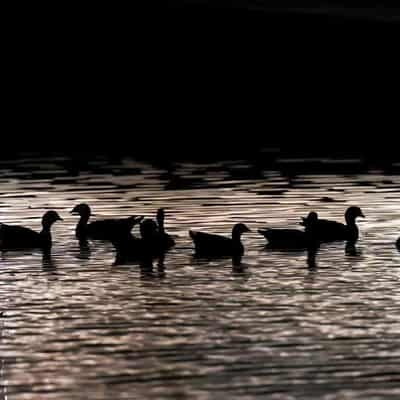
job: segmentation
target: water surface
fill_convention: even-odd
[[[300,168],[260,168],[243,161],[198,164],[176,163],[165,166],[125,159],[116,161],[103,158],[77,163],[62,157],[44,161],[28,157],[21,162],[3,162],[0,166],[0,221],[7,223],[19,223],[39,229],[41,215],[48,209],[56,209],[65,220],[53,227],[54,246],[51,260],[43,259],[40,252],[9,252],[0,257],[0,399],[193,399],[355,399],[400,398],[400,255],[393,243],[400,234],[400,176],[377,170],[323,174],[306,173]],[[155,263],[152,270],[135,265],[113,266],[115,253],[109,243],[92,243],[88,249],[81,249],[73,236],[77,217],[68,213],[79,202],[90,203],[96,218],[135,215],[154,216],[157,208],[163,206],[167,211],[166,228],[176,237],[177,245],[165,258],[163,265]],[[299,218],[316,209],[322,217],[341,220],[348,205],[359,205],[367,218],[359,223],[362,238],[350,254],[342,242],[321,246],[314,265],[310,265],[304,252],[272,252],[264,248],[264,239],[256,233],[260,227],[298,227]],[[197,260],[192,258],[192,245],[186,231],[190,229],[228,234],[235,222],[245,222],[254,231],[244,237],[246,253],[240,266],[232,265],[232,260]]]

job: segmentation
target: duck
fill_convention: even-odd
[[[29,228],[21,226],[2,224],[0,226],[0,248],[2,251],[11,250],[38,248],[49,251],[52,245],[51,228],[54,223],[58,221],[63,221],[63,220],[56,211],[51,210],[45,213],[42,218],[42,229],[40,232],[36,232]]]
[[[87,204],[81,203],[73,208],[70,213],[74,215],[79,215],[80,219],[76,227],[75,234],[76,238],[81,241],[85,241],[86,239],[99,240],[109,240],[121,234],[126,234],[128,235],[135,225],[139,223],[144,218],[141,216],[132,216],[127,218],[115,219],[108,219],[96,221],[89,223],[88,222],[91,215],[91,209]]]
[[[396,242],[396,246],[398,249],[399,251],[400,249],[400,237],[399,237]]]
[[[217,256],[236,256],[244,254],[244,247],[241,241],[241,235],[251,231],[244,223],[236,223],[232,229],[232,236],[231,238],[219,235],[190,230],[189,235],[194,243],[196,255]]]
[[[359,207],[355,206],[350,206],[345,213],[345,218],[346,224],[331,220],[319,219],[318,214],[312,211],[300,224],[305,227],[305,232],[316,238],[319,242],[343,241],[342,240],[353,242],[356,242],[359,237],[359,230],[356,223],[357,217],[366,218]]]
[[[274,229],[269,228],[265,229],[259,229],[258,231],[268,242],[267,247],[271,248],[282,249],[306,249],[315,246],[317,242],[310,234],[300,230],[296,229]]]

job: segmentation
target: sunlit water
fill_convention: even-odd
[[[39,228],[41,216],[47,208],[57,210],[66,221],[55,225],[53,231],[54,244],[52,261],[43,260],[40,252],[2,254],[0,269],[0,399],[285,399],[371,399],[400,397],[400,255],[393,243],[400,234],[400,175],[384,175],[379,171],[361,175],[284,174],[277,169],[255,169],[244,162],[205,164],[176,163],[166,169],[126,159],[121,162],[98,161],[77,165],[61,158],[43,164],[33,159],[1,165],[0,196],[0,221]],[[155,264],[152,271],[136,265],[113,266],[115,253],[108,243],[92,243],[89,250],[80,249],[73,235],[77,218],[68,213],[79,202],[88,202],[96,215],[92,218],[137,215],[154,216],[157,207],[165,206],[167,230],[177,238],[177,245],[165,258],[164,266]],[[359,205],[367,218],[359,223],[361,236],[354,253],[346,254],[344,243],[324,245],[318,253],[315,266],[309,267],[305,252],[284,253],[264,250],[264,238],[257,235],[257,227],[298,227],[299,219],[311,210],[317,210],[321,216],[341,220],[347,205]],[[232,266],[231,260],[193,260],[188,229],[228,234],[235,222],[245,222],[254,231],[244,237],[246,253],[240,266]]]

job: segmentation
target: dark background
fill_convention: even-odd
[[[128,6],[98,4],[81,6],[71,5],[17,7],[5,12],[6,29],[3,56],[4,104],[1,155],[23,150],[49,152],[121,152],[157,158],[181,156],[193,158],[203,155],[223,156],[231,153],[236,155],[262,147],[278,146],[294,153],[319,154],[374,154],[377,158],[398,157],[395,136],[399,134],[398,65],[397,59],[399,32],[398,11],[390,2],[379,3],[365,2],[362,9],[347,2],[344,10],[338,2],[304,2],[303,10],[294,10],[290,2],[216,1],[178,1]]]

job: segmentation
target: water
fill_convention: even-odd
[[[287,173],[277,168],[256,168],[244,161],[203,164],[177,163],[164,167],[126,159],[119,162],[100,158],[92,162],[82,161],[77,164],[61,157],[47,162],[28,158],[18,163],[2,162],[0,185],[0,221],[39,228],[41,215],[49,208],[57,210],[65,221],[54,226],[53,259],[43,260],[40,252],[2,254],[0,271],[0,399],[277,399],[361,399],[400,398],[400,255],[394,246],[400,219],[400,175],[383,174],[380,170],[356,173],[305,174],[295,167]],[[166,227],[177,239],[177,246],[166,256],[164,264],[145,270],[136,265],[113,266],[114,254],[111,244],[92,243],[89,249],[80,249],[73,235],[77,217],[68,214],[74,205],[84,201],[91,205],[96,218],[131,214],[153,216],[160,205],[167,209]],[[264,239],[257,235],[257,227],[297,227],[299,219],[311,210],[318,210],[321,216],[340,220],[346,207],[353,204],[361,207],[367,218],[359,223],[361,238],[354,253],[346,254],[344,243],[324,245],[318,253],[315,266],[309,267],[305,252],[272,252],[264,249]],[[192,229],[227,234],[235,222],[245,222],[254,231],[244,237],[246,253],[240,266],[233,266],[231,260],[194,260],[187,230]]]

